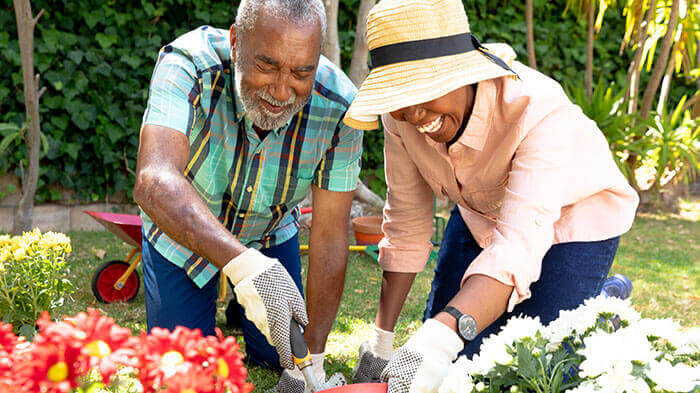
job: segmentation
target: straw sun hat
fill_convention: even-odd
[[[368,14],[367,33],[372,69],[360,88],[344,119],[345,124],[353,128],[369,130],[378,128],[377,115],[436,99],[460,87],[507,75],[518,76],[508,67],[515,57],[513,49],[505,44],[492,44],[482,45],[470,32],[468,19],[461,0],[381,0]]]

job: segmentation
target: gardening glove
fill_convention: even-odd
[[[304,377],[302,373],[297,367],[292,370],[284,370],[277,385],[267,393],[312,393],[311,388],[307,386]],[[346,381],[342,374],[336,373],[327,379],[323,366],[323,362],[325,353],[319,354],[311,354],[312,364],[312,369],[317,380],[320,385],[318,390],[326,389],[346,385]]]
[[[408,341],[394,353],[381,375],[382,380],[388,383],[388,393],[429,393],[436,392],[446,374],[448,366],[454,361],[464,345],[460,337],[447,326],[434,319],[428,319]]]
[[[290,324],[292,317],[303,326],[309,323],[303,298],[293,280],[277,259],[270,258],[255,249],[249,249],[230,261],[222,270],[235,286],[234,291],[239,302],[245,310],[246,317],[260,330],[270,344],[276,348],[280,358],[280,363],[284,368],[291,369],[295,368],[291,353],[290,340]]]
[[[394,332],[386,331],[375,326],[371,337],[362,343],[359,349],[359,358],[353,373],[353,383],[373,383],[380,382],[380,376],[392,355],[393,351]]]

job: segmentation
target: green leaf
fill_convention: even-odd
[[[68,154],[73,160],[77,159],[79,151],[80,151],[80,145],[76,143],[68,143],[63,146],[63,148],[64,152]]]
[[[524,378],[529,379],[534,379],[537,375],[537,371],[536,364],[537,360],[534,356],[529,349],[520,343],[516,343],[516,358],[518,367],[518,371]]]
[[[67,57],[75,63],[80,64],[83,58],[83,52],[79,50],[73,50],[67,54]]]
[[[7,148],[15,139],[19,137],[19,132],[5,136],[0,143],[0,153],[4,153],[4,152]]]
[[[25,337],[27,341],[32,341],[33,338],[36,333],[36,329],[32,326],[28,324],[23,324],[19,329],[19,335]]]
[[[108,48],[115,44],[118,40],[118,36],[109,35],[109,36],[102,33],[97,33],[95,37],[95,38],[103,49],[104,49]]]
[[[85,22],[90,29],[93,29],[99,21],[100,20],[100,16],[96,13],[85,13],[83,15]]]

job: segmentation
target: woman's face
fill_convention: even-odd
[[[474,85],[469,85],[460,88],[436,99],[431,101],[403,108],[390,113],[393,118],[398,121],[406,121],[417,127],[418,131],[428,136],[435,141],[439,143],[445,143],[453,139],[457,134],[463,122],[471,113],[474,100]]]

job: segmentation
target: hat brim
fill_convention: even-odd
[[[431,101],[461,87],[483,81],[513,74],[495,63],[478,51],[472,51],[461,54],[392,64],[373,69],[362,84],[343,121],[347,125],[356,129],[369,130],[378,128],[379,124],[377,116],[410,106]],[[507,44],[486,44],[486,48],[510,65],[516,54]]]

